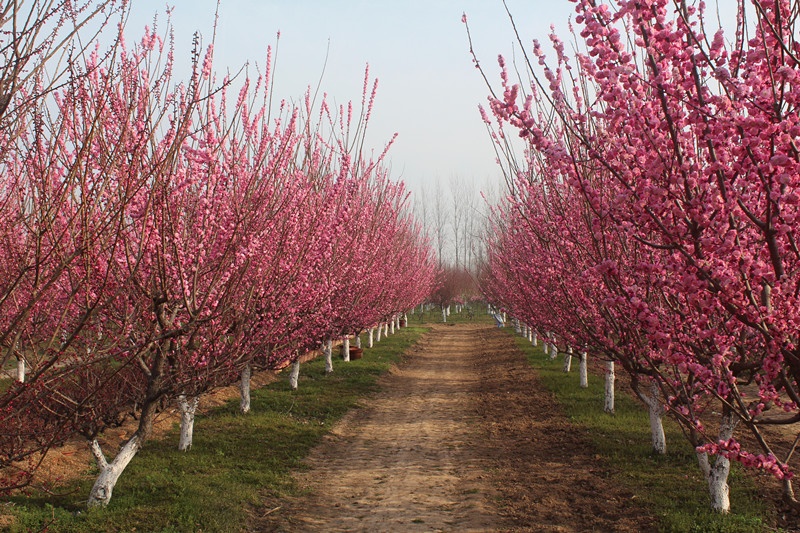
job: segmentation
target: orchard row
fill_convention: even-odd
[[[665,412],[677,420],[695,448],[710,489],[712,508],[723,513],[729,510],[727,478],[731,459],[771,473],[783,482],[784,497],[795,504],[791,463],[800,434],[800,254],[800,44],[796,0],[742,1],[731,32],[714,31],[715,14],[705,13],[703,3],[662,0],[614,2],[613,8],[588,0],[576,0],[574,55],[556,35],[550,36],[555,58],[548,58],[539,42],[524,59],[526,82],[515,83],[502,57],[500,89],[490,98],[490,110],[484,113],[509,174],[510,196],[495,212],[488,267],[481,282],[488,299],[537,332],[551,350],[588,354],[622,366],[657,423]],[[511,152],[511,138],[519,135],[526,143],[524,158]],[[664,446],[655,435],[654,444],[663,454]]]
[[[89,440],[101,471],[89,503],[102,506],[110,500],[115,481],[151,433],[155,414],[180,397],[188,407],[199,394],[243,380],[243,391],[251,371],[283,367],[307,352],[337,339],[390,321],[420,302],[432,291],[436,273],[430,248],[410,214],[403,186],[389,180],[383,152],[374,154],[365,147],[365,134],[377,87],[366,74],[361,104],[334,107],[309,95],[297,106],[272,94],[271,52],[257,77],[215,78],[212,49],[196,42],[187,79],[177,79],[178,64],[166,33],[147,28],[141,40],[127,44],[120,33],[108,49],[81,49],[77,39],[39,43],[36,30],[66,27],[102,6],[112,28],[117,5],[87,1],[83,7],[67,3],[34,2],[36,8],[50,6],[38,25],[19,29],[19,39],[32,43],[18,69],[4,71],[3,86],[15,88],[4,97],[0,143],[0,338],[5,378],[0,396],[0,464],[4,490],[27,485],[44,452],[79,434]],[[95,438],[107,428],[119,425],[132,414],[138,427],[113,460],[107,460]],[[53,50],[70,54],[67,62],[50,61]],[[13,1],[8,7],[20,21],[25,19]],[[10,65],[16,50],[5,50]]]

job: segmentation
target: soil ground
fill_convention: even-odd
[[[371,532],[456,531],[646,532],[655,530],[654,519],[637,505],[634,495],[614,485],[584,436],[571,425],[550,394],[537,385],[537,378],[510,336],[487,324],[440,325],[425,337],[401,365],[382,380],[382,391],[345,417],[308,459],[308,470],[295,474],[306,495],[293,500],[269,500],[252,526],[252,531],[367,531]]]

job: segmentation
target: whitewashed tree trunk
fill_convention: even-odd
[[[528,327],[527,325],[523,323],[522,326],[522,336],[527,339],[528,337]]]
[[[26,363],[24,358],[20,357],[17,361],[17,375],[16,380],[21,383],[25,383],[26,367]]]
[[[248,364],[242,367],[240,385],[240,411],[243,415],[250,411],[251,401],[250,393],[251,375],[251,366]]]
[[[332,373],[334,371],[333,367],[332,356],[332,338],[326,338],[323,343],[323,353],[325,360],[325,373],[328,374]]]
[[[196,396],[189,399],[184,395],[178,396],[178,405],[181,418],[180,425],[180,434],[178,447],[179,451],[187,451],[191,448],[193,440],[193,426],[196,412],[199,402],[199,397]]]
[[[567,373],[571,371],[572,354],[573,352],[571,347],[567,347],[567,348],[564,359],[563,372]]]
[[[514,325],[514,329],[516,334],[521,334],[521,326],[519,320],[515,318],[513,321]]]
[[[300,367],[300,362],[299,358],[293,362],[292,367],[289,378],[290,386],[291,390],[297,390],[299,381]]]
[[[369,329],[368,334],[367,348],[372,348],[374,345],[374,334],[375,328],[373,327]]]
[[[558,354],[558,349],[555,343],[551,341],[550,346],[550,358],[551,360],[556,358]]]
[[[359,334],[355,336],[355,344],[356,348],[362,348],[362,344],[360,334]]]
[[[503,312],[502,314],[503,322],[505,323],[507,321],[507,317],[506,312]]]
[[[534,331],[532,333],[531,340],[533,347],[538,346],[538,332]]]
[[[707,453],[698,453],[697,456],[700,467],[708,483],[712,510],[719,513],[726,514],[730,512],[729,486],[727,482],[730,470],[730,459],[718,454],[712,466]],[[718,437],[718,441],[727,441],[732,438],[737,421],[731,412],[722,415]]]
[[[661,397],[660,389],[656,383],[651,383],[649,393],[641,395],[648,408],[648,412],[651,430],[652,445],[654,453],[664,455],[667,451],[665,435],[663,425],[663,417],[666,411],[664,406],[660,399]]]
[[[126,443],[122,447],[112,462],[108,463],[103,453],[97,440],[93,440],[90,445],[91,452],[95,458],[100,473],[93,486],[87,503],[88,507],[105,507],[111,499],[114,486],[125,468],[133,458],[140,448],[138,435],[134,433],[134,436]]]
[[[341,353],[344,360],[344,361],[348,362],[350,361],[349,350],[350,345],[348,336],[344,336],[341,348]]]
[[[615,411],[615,366],[614,361],[608,361],[606,364],[605,385],[604,404],[604,411],[613,414]]]
[[[549,354],[549,346],[548,342],[543,342],[543,352],[545,356],[548,356]]]
[[[580,354],[579,366],[580,386],[582,388],[588,388],[588,355],[586,351],[582,351]]]
[[[450,316],[451,312],[451,307],[449,304],[446,309],[446,312],[447,316]]]
[[[381,340],[382,333],[383,329],[383,325],[379,323],[378,325],[377,332],[377,342],[380,342]]]
[[[442,319],[443,323],[446,323],[447,321],[447,315],[446,308],[444,307],[442,307]]]
[[[394,316],[393,315],[389,323],[389,333],[393,334],[391,335],[395,334],[396,317]]]
[[[384,337],[388,337],[389,333],[389,326],[388,322],[384,324]]]

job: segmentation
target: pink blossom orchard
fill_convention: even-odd
[[[150,435],[155,414],[178,397],[187,403],[209,389],[235,382],[251,364],[274,369],[318,344],[323,336],[364,327],[383,315],[408,309],[423,299],[434,275],[427,243],[417,238],[412,220],[404,215],[402,187],[389,183],[381,158],[370,162],[360,154],[364,143],[341,150],[347,141],[325,133],[312,122],[310,105],[304,111],[281,102],[277,111],[269,109],[270,72],[255,80],[245,80],[235,100],[229,98],[230,80],[217,83],[212,74],[212,50],[194,50],[192,76],[184,83],[174,81],[172,47],[148,29],[142,39],[129,47],[121,36],[110,52],[89,54],[85,63],[73,62],[67,86],[18,123],[17,148],[3,152],[3,241],[3,265],[8,265],[2,287],[3,346],[28,365],[26,379],[15,382],[0,397],[0,461],[4,489],[26,484],[43,453],[76,433],[88,438],[101,472],[89,498],[90,505],[107,505],[119,475]],[[135,411],[139,427],[114,458],[106,458],[95,437],[104,429],[121,423]],[[392,291],[395,286],[407,289],[400,297]]]
[[[582,342],[618,360],[637,376],[645,376],[658,386],[672,415],[687,429],[709,481],[714,509],[727,512],[727,459],[732,459],[770,471],[784,481],[785,496],[794,502],[789,463],[794,448],[768,429],[769,425],[794,423],[798,419],[800,354],[797,350],[797,267],[800,256],[796,242],[798,193],[798,84],[797,1],[753,2],[740,5],[736,28],[728,34],[710,29],[701,3],[619,1],[612,7],[576,1],[577,36],[584,46],[570,59],[561,40],[551,35],[556,60],[552,66],[537,42],[527,64],[534,83],[529,88],[512,82],[502,61],[502,94],[490,98],[491,111],[501,128],[494,133],[501,148],[506,146],[502,125],[510,125],[530,144],[529,167],[517,175],[520,193],[514,200],[519,215],[503,215],[505,235],[495,242],[492,269],[511,281],[522,279],[539,285],[520,288],[559,309],[546,325],[567,342]],[[491,290],[510,306],[520,304],[512,284],[506,289],[498,283]],[[736,426],[752,435],[759,449],[748,450],[732,436]],[[711,407],[722,412],[717,435],[706,430]],[[563,321],[563,311],[582,317],[571,326]],[[705,452],[719,454],[713,466]],[[543,319],[542,307],[529,317]],[[549,203],[560,194],[567,202]]]

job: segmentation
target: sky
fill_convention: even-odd
[[[398,138],[388,154],[393,178],[404,181],[413,192],[430,191],[437,180],[445,190],[456,178],[478,184],[478,189],[501,181],[492,145],[476,107],[486,101],[488,89],[472,63],[462,13],[467,15],[477,53],[493,82],[498,79],[497,54],[511,55],[514,36],[501,0],[221,0],[215,47],[215,69],[218,73],[228,69],[234,72],[247,62],[263,65],[267,46],[274,43],[280,30],[275,83],[275,96],[300,102],[307,86],[316,86],[322,74],[321,87],[335,103],[360,102],[365,66],[369,64],[370,74],[380,82],[367,142],[379,152],[396,131]],[[535,38],[546,40],[551,23],[565,37],[573,6],[568,0],[507,0],[526,43]],[[188,61],[194,31],[198,31],[207,44],[212,36],[216,0],[171,0],[177,60],[183,52]],[[163,19],[166,4],[145,0],[132,0],[132,12],[126,28],[127,39],[135,39],[158,11]]]

